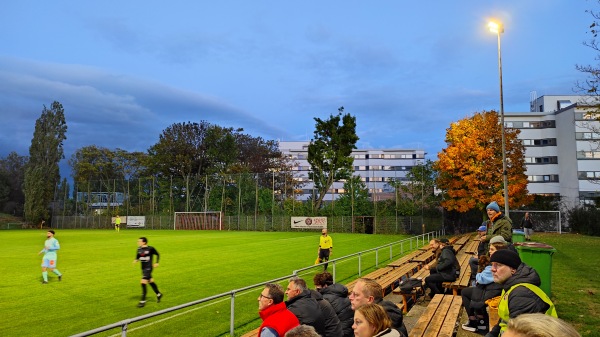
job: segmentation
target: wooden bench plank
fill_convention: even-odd
[[[241,337],[258,337],[259,335],[259,331],[260,327],[243,334]]]
[[[413,328],[409,333],[409,337],[451,337],[453,333],[459,316],[462,303],[462,298],[457,296],[436,294]]]
[[[407,263],[412,259],[422,254],[425,251],[420,250],[416,250],[412,252],[411,252],[392,262],[387,265],[389,267],[399,267]]]

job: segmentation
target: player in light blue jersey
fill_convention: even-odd
[[[47,232],[47,239],[45,242],[45,247],[40,251],[38,255],[44,253],[43,260],[41,266],[42,268],[43,284],[48,284],[48,269],[53,272],[58,276],[58,280],[61,281],[62,279],[62,275],[56,268],[57,255],[56,251],[60,249],[60,245],[57,239],[54,237],[55,233],[52,229]]]

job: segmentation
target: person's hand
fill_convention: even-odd
[[[429,265],[425,265],[423,268],[427,270],[431,269],[430,268]]]
[[[153,265],[154,267],[158,267],[159,265],[159,263],[154,263]]]
[[[138,261],[139,260],[133,260],[132,264],[136,264]]]

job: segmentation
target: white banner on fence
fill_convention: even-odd
[[[127,227],[141,228],[145,227],[145,216],[127,216],[125,222],[126,220]]]
[[[301,228],[318,229],[327,228],[327,217],[291,217],[291,228]]]

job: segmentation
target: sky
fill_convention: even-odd
[[[56,100],[63,105],[68,129],[64,146],[66,159],[61,162],[61,174],[68,175],[67,161],[76,150],[88,145],[131,151],[144,151],[157,142],[162,131],[174,123],[205,121],[225,127],[243,128],[245,133],[268,140],[303,141],[312,139],[316,118],[327,119],[341,107],[357,119],[358,148],[377,149],[423,149],[433,161],[445,146],[445,133],[450,124],[482,110],[499,110],[498,37],[486,28],[491,18],[502,21],[506,30],[501,35],[504,101],[505,112],[527,112],[531,96],[574,94],[576,82],[586,79],[574,66],[595,64],[596,53],[582,43],[590,40],[589,27],[593,19],[586,10],[600,10],[596,0],[548,0],[374,1],[342,0],[319,1],[229,0],[219,1],[136,1],[4,1],[0,14],[0,158],[13,151],[27,156],[35,125],[43,109]]]

